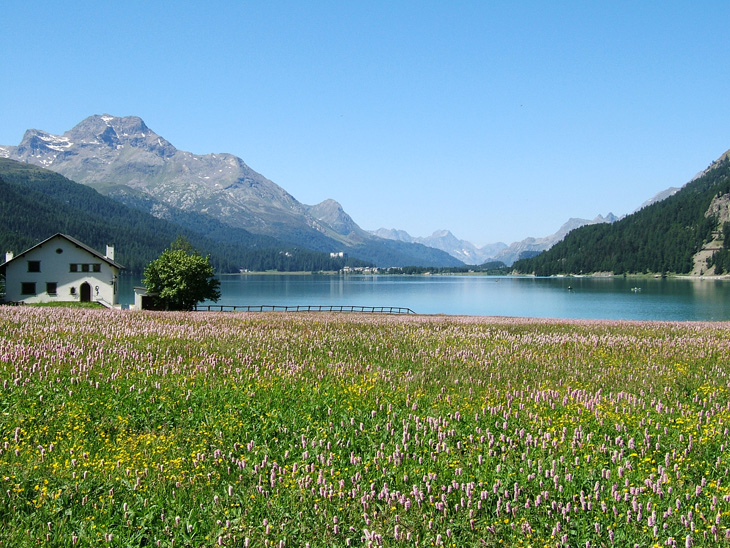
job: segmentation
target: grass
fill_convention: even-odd
[[[0,546],[535,546],[722,545],[730,535],[730,482],[728,464],[730,325],[303,314],[170,313],[0,306]]]
[[[19,306],[37,307],[64,308],[99,309],[106,308],[96,302],[89,302],[53,301],[55,302],[35,303],[24,303]]]

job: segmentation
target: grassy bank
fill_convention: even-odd
[[[680,324],[302,314],[163,313],[0,306],[0,545],[7,546],[477,546],[610,546],[721,545],[730,537],[730,484],[728,456],[730,324]]]

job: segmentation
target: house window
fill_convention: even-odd
[[[56,296],[57,292],[57,283],[55,282],[47,282],[46,285],[46,290],[47,294]]]
[[[70,272],[101,272],[101,263],[93,263],[91,264],[70,264]]]
[[[29,261],[27,262],[28,270],[26,271],[36,273],[41,272],[41,265],[40,261]]]
[[[35,282],[22,282],[21,285],[21,294],[24,295],[36,295],[36,286]]]

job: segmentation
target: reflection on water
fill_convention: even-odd
[[[730,320],[730,281],[710,280],[631,278],[552,278],[471,276],[385,276],[303,275],[229,275],[220,277],[222,297],[218,304],[237,305],[341,305],[406,307],[423,314],[482,315],[603,319],[667,320]],[[133,287],[140,284],[139,278],[123,277],[120,286],[122,305],[133,303]]]

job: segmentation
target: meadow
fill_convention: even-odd
[[[730,543],[730,377],[730,324],[573,321],[490,318],[284,313],[167,313],[0,306],[0,546],[232,546],[255,547],[394,546],[586,546],[709,546]]]

